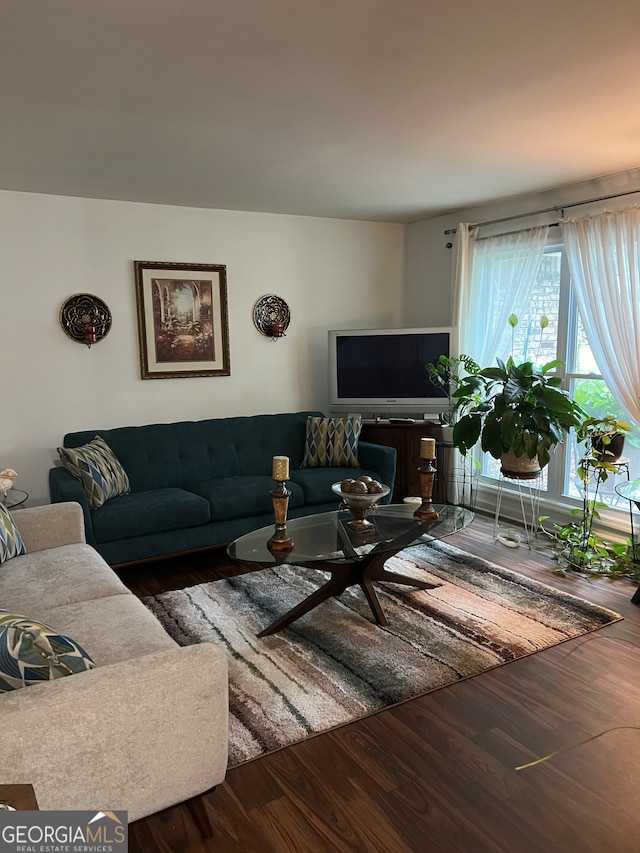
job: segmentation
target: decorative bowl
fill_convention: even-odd
[[[353,520],[348,524],[355,529],[373,528],[372,522],[367,521],[366,516],[376,503],[389,494],[391,490],[389,486],[381,484],[381,491],[377,492],[363,493],[348,492],[342,491],[342,482],[337,482],[332,485],[332,491],[339,497],[348,508],[353,516]]]

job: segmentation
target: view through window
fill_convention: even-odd
[[[542,260],[530,302],[526,310],[518,313],[518,323],[514,329],[506,327],[498,351],[500,358],[505,359],[511,354],[517,363],[529,359],[539,366],[559,358],[563,363],[558,371],[565,378],[564,386],[588,415],[596,417],[612,416],[632,423],[633,431],[625,438],[624,461],[617,473],[600,486],[598,497],[611,508],[629,512],[629,503],[615,493],[615,484],[627,479],[629,471],[632,478],[640,473],[640,429],[619,406],[599,372],[586,337],[572,293],[568,268],[562,244],[547,247]],[[544,469],[539,488],[553,498],[581,501],[583,494],[577,472],[579,463],[585,453],[585,443],[578,443],[573,431],[564,445],[559,445],[548,468]],[[482,474],[493,479],[499,478],[500,462],[485,454]],[[541,329],[541,316],[548,318],[548,327]]]

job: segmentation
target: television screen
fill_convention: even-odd
[[[441,355],[454,356],[457,342],[456,330],[450,326],[428,329],[362,330],[329,331],[330,403],[333,411],[358,411],[379,415],[400,413],[415,414],[437,413],[445,408],[446,390],[431,383],[426,367],[428,363],[437,361]]]

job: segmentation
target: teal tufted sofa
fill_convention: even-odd
[[[110,565],[115,566],[227,543],[245,533],[274,522],[270,491],[275,486],[271,477],[273,455],[284,455],[290,458],[290,478],[286,485],[291,492],[288,518],[335,509],[338,502],[330,487],[335,481],[367,474],[394,488],[396,453],[395,449],[360,441],[357,454],[361,468],[299,468],[303,458],[307,415],[321,416],[320,412],[298,412],[81,431],[64,435],[64,447],[78,447],[101,435],[118,458],[130,479],[131,493],[112,498],[101,507],[90,509],[82,484],[61,466],[50,469],[49,478],[51,502],[76,501],[83,507],[87,542],[95,547]]]

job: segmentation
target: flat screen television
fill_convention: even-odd
[[[440,355],[450,356],[457,355],[457,329],[452,327],[409,329],[345,330],[329,330],[329,358],[330,412],[335,414],[360,413],[365,417],[412,417],[435,416],[446,408],[447,391],[431,382],[426,367],[428,363],[437,361]]]

